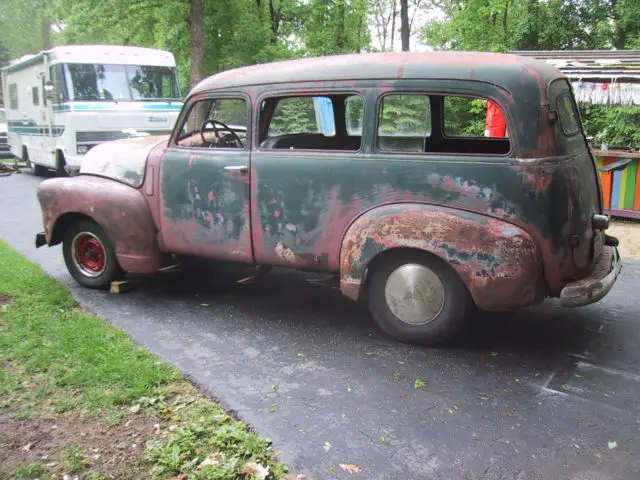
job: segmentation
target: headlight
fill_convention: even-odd
[[[78,145],[77,148],[77,154],[82,155],[86,154],[89,150],[89,147],[86,145]]]

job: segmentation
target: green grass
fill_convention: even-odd
[[[11,411],[11,420],[26,425],[46,413],[49,417],[92,419],[108,430],[131,420],[139,427],[146,451],[136,466],[129,466],[132,477],[170,478],[183,473],[194,479],[246,479],[241,470],[248,461],[270,467],[269,479],[280,479],[286,472],[269,451],[269,444],[213,403],[202,397],[177,371],[133,343],[128,336],[105,321],[82,311],[61,285],[0,241],[0,298],[10,296],[12,301],[0,310],[0,413]],[[101,478],[110,472],[94,471],[81,439],[60,447],[58,459],[65,472],[90,478]],[[45,478],[54,473],[38,463],[27,463],[12,470],[15,478]],[[174,425],[161,435],[149,437],[150,424]],[[217,460],[212,465],[200,466],[206,458]]]

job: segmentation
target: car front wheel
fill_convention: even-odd
[[[378,326],[386,333],[395,339],[407,343],[429,345],[441,343],[452,338],[463,326],[473,310],[473,300],[457,272],[442,260],[434,256],[413,252],[406,252],[395,254],[391,252],[373,269],[368,285],[368,305],[372,316]]]
[[[65,233],[63,244],[63,255],[68,271],[78,283],[86,287],[96,289],[108,289],[112,282],[123,277],[124,273],[118,264],[114,248],[104,231],[98,224],[87,220],[74,223]]]

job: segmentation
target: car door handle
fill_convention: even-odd
[[[249,167],[245,165],[228,165],[230,166],[225,166],[224,169],[228,171],[238,171],[242,173],[247,173],[249,169]]]

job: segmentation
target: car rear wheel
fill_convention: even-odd
[[[63,255],[68,271],[78,283],[86,287],[96,289],[108,289],[113,281],[120,279],[124,276],[124,272],[118,264],[114,248],[104,231],[99,225],[91,221],[83,220],[72,225],[66,230],[63,242]]]
[[[372,272],[368,285],[368,305],[372,316],[378,326],[391,337],[402,342],[425,345],[441,343],[452,338],[464,325],[473,310],[473,302],[466,287],[456,272],[440,258],[415,252],[406,252],[395,254],[391,252],[382,258]]]

